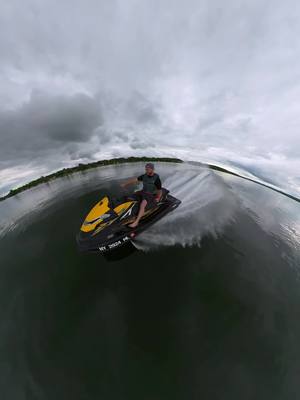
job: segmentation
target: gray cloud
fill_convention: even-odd
[[[133,121],[137,124],[147,125],[148,124],[152,125],[156,125],[160,122],[159,117],[159,111],[161,106],[157,101],[156,103],[152,102],[140,93],[135,90],[129,98],[125,105],[124,113],[128,116],[130,116]]]
[[[151,149],[156,147],[155,143],[147,142],[137,138],[136,138],[130,143],[130,147],[133,149]]]
[[[100,110],[94,99],[82,94],[75,95],[71,97],[59,96],[51,98],[42,94],[37,94],[31,97],[30,103],[23,107],[22,116],[27,116],[28,119],[27,123],[33,130],[41,132],[41,134],[46,136],[50,139],[63,142],[67,142],[71,141],[80,142],[87,140],[94,130],[101,122],[101,117]]]
[[[101,124],[101,112],[99,106],[94,99],[85,95],[81,94],[70,96],[51,96],[38,92],[33,92],[30,100],[15,110],[5,110],[0,112],[0,152],[1,160],[9,160],[13,159],[17,162],[19,158],[29,157],[30,160],[37,156],[37,152],[46,152],[59,150],[60,148],[73,142],[84,142],[89,140],[92,135],[95,128]]]

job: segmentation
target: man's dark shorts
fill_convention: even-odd
[[[142,190],[134,193],[134,197],[140,201],[145,200],[147,201],[147,208],[149,208],[155,205],[156,204],[155,199],[155,195]]]

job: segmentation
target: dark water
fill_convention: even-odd
[[[0,400],[13,399],[137,399],[142,400],[173,399],[297,399],[300,395],[300,284],[299,277],[300,255],[300,208],[299,203],[263,187],[236,177],[215,172],[193,165],[158,164],[157,169],[166,187],[183,202],[179,208],[140,237],[136,247],[144,249],[121,261],[110,263],[100,256],[78,254],[74,237],[86,213],[105,193],[119,194],[118,180],[142,173],[144,164],[102,168],[56,181],[23,193],[0,204],[0,247],[1,255],[0,280]]]

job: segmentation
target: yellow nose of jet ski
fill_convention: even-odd
[[[105,215],[110,209],[109,204],[109,200],[107,196],[106,195],[105,197],[93,207],[85,219],[80,229],[84,232],[90,232],[94,230],[97,225],[101,222],[102,222],[105,217]]]

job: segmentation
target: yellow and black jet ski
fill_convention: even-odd
[[[162,188],[162,195],[160,201],[152,204],[147,204],[144,215],[140,221],[138,226],[131,229],[128,225],[132,223],[137,215],[139,210],[140,197],[138,192],[116,199],[106,196],[99,201],[91,210],[85,219],[76,238],[79,250],[83,252],[94,252],[107,253],[133,241],[137,235],[159,220],[165,215],[178,207],[181,201],[170,195],[168,189]]]

